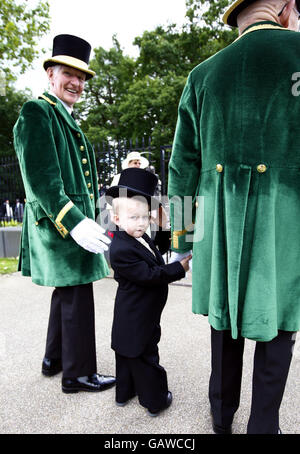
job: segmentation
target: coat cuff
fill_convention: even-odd
[[[191,250],[193,246],[193,236],[194,224],[192,224],[183,230],[179,231],[173,231],[172,234],[172,238],[171,249],[179,253],[183,253],[187,252]]]
[[[54,221],[55,226],[64,239],[74,227],[81,221],[87,217],[76,207],[72,201],[69,201],[60,211]]]

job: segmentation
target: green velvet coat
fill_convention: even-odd
[[[210,324],[217,330],[230,329],[235,339],[240,329],[243,337],[260,341],[268,341],[275,337],[279,330],[298,331],[300,327],[300,94],[295,73],[300,71],[300,34],[283,28],[271,21],[252,25],[232,44],[195,68],[190,74],[180,102],[178,119],[169,171],[169,194],[171,206],[173,249],[181,253],[193,248],[193,313],[208,315]],[[179,202],[174,203],[174,195],[180,200],[185,196],[191,196],[193,200],[194,242],[190,242],[189,221],[179,221],[182,209]]]
[[[79,127],[60,102],[54,97],[46,93],[39,99],[25,103],[14,128],[14,145],[19,161],[26,194],[26,202],[23,223],[19,268],[24,276],[30,276],[36,284],[48,286],[68,286],[88,283],[105,277],[108,273],[108,266],[102,254],[93,254],[80,247],[69,234],[73,227],[86,217],[93,219],[97,216],[96,206],[98,199],[98,183],[94,153],[92,147]]]

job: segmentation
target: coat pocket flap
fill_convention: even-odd
[[[44,218],[48,218],[49,217],[39,204],[37,204],[33,206],[33,208],[34,216],[36,221],[39,221]]]

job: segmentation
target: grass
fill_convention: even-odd
[[[0,275],[2,274],[6,274],[13,273],[17,271],[18,263],[18,259],[16,258],[0,258]]]
[[[0,223],[0,227],[13,227],[22,226],[22,223],[18,222],[14,220],[8,222],[8,221],[1,220]]]

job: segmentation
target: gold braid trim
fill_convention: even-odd
[[[290,31],[289,29],[280,27],[281,26],[277,26],[270,24],[263,24],[259,25],[251,27],[241,34],[235,41],[235,42],[247,34],[252,32],[254,31],[268,29],[273,29],[285,31]]]
[[[55,225],[60,234],[64,237],[69,233],[67,229],[63,226],[62,222],[61,222],[63,218],[67,213],[74,205],[75,204],[71,201],[69,201],[61,210],[55,220]]]
[[[40,98],[42,98],[46,101],[52,105],[56,105],[56,103],[54,102],[49,98],[44,95],[41,95]]]
[[[174,248],[178,249],[179,247],[179,241],[178,239],[179,237],[184,235],[194,227],[194,224],[190,224],[190,225],[186,227],[186,229],[179,231],[174,231],[172,237],[172,243]]]

